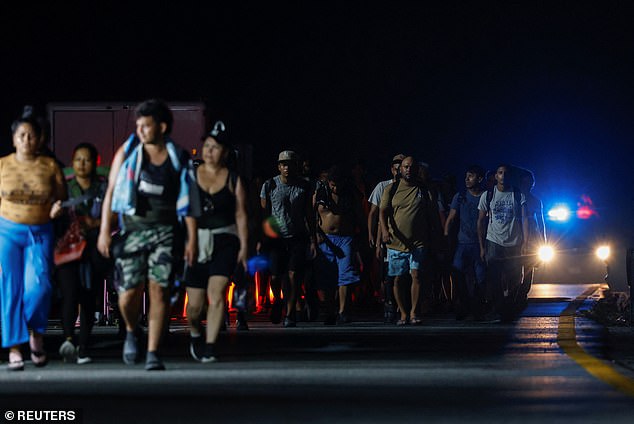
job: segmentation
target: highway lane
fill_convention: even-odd
[[[248,332],[236,333],[233,328],[222,336],[219,362],[212,364],[197,364],[186,356],[186,332],[182,326],[175,325],[165,350],[166,372],[147,373],[141,365],[127,367],[120,362],[120,343],[111,328],[98,327],[101,341],[96,346],[95,362],[85,367],[54,360],[43,370],[27,365],[27,370],[20,373],[0,373],[0,405],[3,411],[21,408],[75,408],[83,414],[83,422],[211,422],[221,419],[236,422],[553,422],[604,422],[609,414],[611,423],[634,422],[634,397],[627,391],[596,375],[562,348],[562,313],[580,296],[598,295],[599,285],[535,285],[528,308],[516,322],[507,324],[458,321],[449,316],[429,317],[420,327],[399,327],[384,325],[371,315],[347,326],[326,327],[318,323],[301,323],[295,329],[284,329],[256,319]],[[630,370],[614,368],[605,358],[604,328],[578,316],[574,321],[574,341],[588,355],[615,372],[625,384],[634,380]],[[573,308],[584,307],[584,302],[578,301]],[[46,342],[54,343],[53,334]]]

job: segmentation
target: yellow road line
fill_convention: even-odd
[[[596,378],[614,387],[620,391],[630,396],[634,397],[634,380],[621,374],[612,366],[607,362],[598,359],[589,354],[577,343],[575,325],[575,314],[577,309],[596,289],[591,287],[579,296],[561,313],[558,328],[558,343],[564,352],[572,359],[586,370],[590,374]]]

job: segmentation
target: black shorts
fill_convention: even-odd
[[[270,260],[270,271],[272,276],[280,277],[291,271],[297,273],[301,273],[305,270],[307,259],[307,251],[309,242],[307,237],[293,237],[289,238],[266,239],[264,249]]]
[[[218,234],[214,236],[214,249],[211,260],[204,263],[196,263],[190,269],[185,279],[185,285],[189,287],[206,289],[209,277],[214,276],[220,276],[231,277],[236,270],[237,260],[240,244],[238,237],[232,234]]]

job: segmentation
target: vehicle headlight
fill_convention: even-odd
[[[607,260],[610,256],[610,247],[607,245],[602,245],[597,248],[595,252],[597,257],[601,260],[603,261]]]
[[[545,263],[549,262],[553,259],[555,254],[554,250],[551,246],[545,245],[539,248],[537,253],[540,260],[541,261]]]

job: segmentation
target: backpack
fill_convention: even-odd
[[[275,180],[275,178],[270,178],[264,182],[265,195],[266,201],[266,214],[267,216],[271,216],[272,212],[272,207],[270,193],[276,188],[277,184]]]

